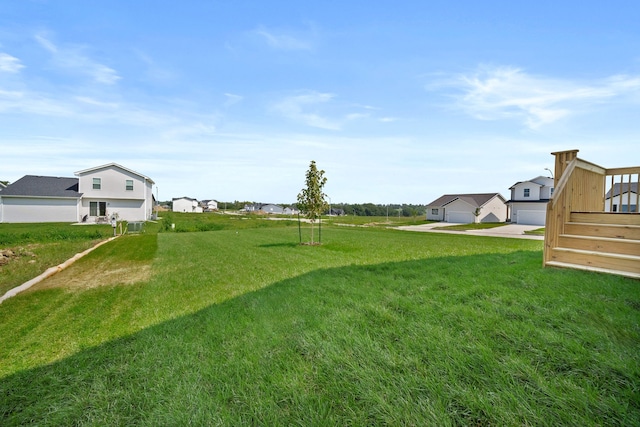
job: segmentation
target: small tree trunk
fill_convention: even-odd
[[[314,224],[314,220],[311,220],[310,225],[311,223],[311,243],[313,246],[314,241],[313,238]]]

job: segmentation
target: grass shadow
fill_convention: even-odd
[[[446,257],[316,270],[145,329],[137,333],[84,350],[57,362],[0,378],[0,425],[82,425],[181,425],[186,424],[229,425],[401,425],[525,425],[607,424],[636,425],[640,423],[639,313],[628,302],[640,303],[636,281],[584,272],[541,269],[538,252],[522,252]]]

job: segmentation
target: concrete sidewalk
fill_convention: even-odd
[[[541,228],[541,226],[531,225],[509,224],[502,226],[493,228],[478,230],[455,231],[451,230],[436,230],[437,227],[447,227],[459,224],[440,222],[438,223],[434,223],[415,226],[405,226],[395,227],[398,229],[407,231],[424,232],[432,232],[454,234],[464,234],[482,236],[487,236],[511,238],[517,238],[535,240],[544,240],[544,236],[538,235],[531,235],[523,234],[527,231],[535,230]]]

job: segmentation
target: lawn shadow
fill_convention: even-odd
[[[51,364],[19,372],[0,379],[0,425],[78,425],[182,425],[186,424],[255,425],[326,424],[380,425],[402,420],[419,425],[452,424],[562,424],[573,419],[576,405],[594,418],[576,418],[578,424],[634,423],[640,420],[640,409],[626,386],[638,388],[638,371],[615,371],[616,383],[607,380],[612,368],[595,352],[585,354],[584,364],[568,359],[558,373],[548,358],[552,347],[564,343],[540,341],[531,331],[558,332],[557,327],[567,328],[569,336],[615,312],[631,298],[640,303],[640,296],[632,291],[633,280],[575,271],[541,269],[538,251],[447,257],[317,270],[226,301],[83,351]],[[637,364],[637,329],[615,355]],[[567,345],[581,348],[598,345],[579,336]],[[510,396],[517,396],[519,406],[509,406]],[[640,313],[634,312],[629,320],[640,323]],[[502,403],[483,406],[482,400]],[[263,246],[298,246],[280,243]]]

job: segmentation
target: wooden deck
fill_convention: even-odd
[[[615,183],[619,184],[619,189],[631,188],[631,182],[637,182],[640,175],[640,167],[607,169],[589,162],[577,158],[577,150],[553,153],[556,157],[555,174],[555,192],[547,208],[547,218],[544,251],[544,266],[580,269],[620,275],[640,279],[640,215],[637,211],[640,204],[638,194],[633,195],[630,191],[625,200],[622,193],[614,206],[614,194],[606,201],[607,188],[613,190]]]

